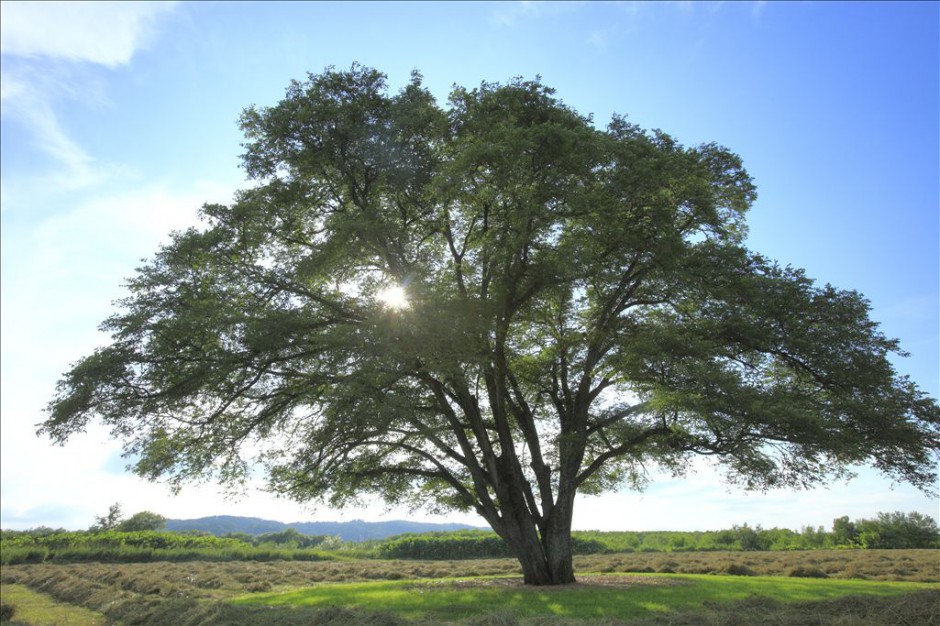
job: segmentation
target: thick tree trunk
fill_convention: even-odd
[[[553,584],[569,584],[575,582],[573,566],[570,517],[566,524],[556,526],[550,523],[542,540],[545,548],[549,571],[552,575]]]
[[[505,538],[522,566],[525,584],[538,586],[570,584],[576,582],[573,569],[571,534],[571,516],[569,515],[552,516],[545,528],[545,532],[540,536],[533,519],[519,520],[515,526],[508,529]]]

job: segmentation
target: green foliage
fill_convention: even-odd
[[[707,454],[723,463],[730,481],[749,489],[813,486],[864,462],[930,493],[936,485],[940,406],[891,366],[901,348],[869,319],[869,304],[861,294],[815,283],[801,270],[779,264],[745,248],[745,216],[757,192],[738,155],[714,143],[686,147],[662,131],[647,132],[616,115],[603,130],[561,101],[539,80],[454,88],[446,108],[439,106],[416,72],[399,93],[390,94],[383,73],[356,65],[293,82],[277,105],[244,111],[244,167],[255,184],[226,205],[204,205],[202,226],[178,233],[128,281],[129,294],[103,326],[113,343],[80,360],[62,379],[40,430],[61,443],[96,418],[121,437],[139,475],[179,485],[208,477],[238,486],[263,462],[273,491],[298,500],[324,500],[337,507],[372,493],[394,504],[477,511],[507,543],[534,584],[571,582],[570,532],[575,495],[643,484],[646,468],[655,464],[680,473],[693,455]],[[405,290],[408,307],[386,307],[379,295],[390,286]],[[767,547],[756,529],[737,531],[750,550]],[[114,528],[110,514],[99,527]]]
[[[96,516],[96,523],[88,529],[93,532],[114,531],[128,532],[147,531],[158,531],[166,528],[166,518],[158,514],[148,511],[137,512],[129,518],[124,519],[120,503],[111,505],[107,514],[103,516]]]
[[[837,545],[848,546],[852,546],[856,545],[858,537],[858,532],[855,523],[851,522],[847,516],[843,516],[833,520],[832,532],[833,538],[833,542]]]
[[[724,531],[703,531],[693,532],[671,531],[573,531],[572,536],[572,552],[578,555],[642,552],[741,551],[770,550],[810,550],[835,547],[830,536],[820,529],[798,533],[787,529],[771,529],[753,528],[743,525]],[[482,531],[463,531],[399,536],[380,542],[373,553],[379,558],[422,559],[445,560],[475,558],[495,558],[511,556],[509,549],[494,533]]]
[[[124,532],[153,531],[157,531],[165,529],[166,525],[166,518],[158,514],[147,511],[135,513],[129,518],[120,522],[115,529]]]
[[[96,523],[89,529],[93,531],[106,531],[118,529],[122,522],[123,514],[119,502],[111,505],[107,514],[101,517],[96,516]]]
[[[870,548],[892,549],[911,548],[940,548],[940,530],[934,518],[915,512],[906,514],[901,512],[879,513],[876,519],[867,519],[857,520],[854,525],[857,532],[857,540],[863,547]]]
[[[493,532],[481,531],[451,532],[415,534],[406,534],[383,541],[376,547],[376,554],[379,558],[396,559],[417,559],[440,560],[487,558],[504,558],[513,556],[509,546]]]
[[[204,560],[208,561],[255,560],[327,560],[335,558],[330,553],[292,544],[280,546],[270,541],[256,546],[236,539],[204,535],[146,531],[129,532],[113,531],[82,532],[78,531],[39,535],[24,533],[4,537],[0,543],[0,564],[22,563],[95,561],[108,562],[146,562],[162,560],[175,561]]]
[[[344,544],[337,536],[305,535],[293,529],[257,535],[234,533],[219,537],[204,533],[94,531],[72,532],[41,527],[27,531],[3,531],[0,535],[0,563],[39,563],[47,561],[97,561],[120,562],[165,560],[175,561],[198,560],[321,560],[341,558],[448,560],[502,558],[514,556],[509,547],[495,532],[470,530],[403,534],[385,540]],[[935,519],[915,512],[907,513],[877,513],[876,518],[850,521],[845,517],[834,519],[832,532],[807,526],[798,532],[789,529],[752,527],[746,524],[719,531],[576,531],[572,533],[572,551],[575,555],[731,551],[801,551],[840,548],[899,549],[927,549],[940,547],[940,537]]]
[[[741,549],[747,551],[764,550],[768,549],[770,545],[764,534],[760,532],[760,528],[755,529],[749,528],[747,524],[742,526],[731,529],[738,535],[738,540],[741,546]]]
[[[54,529],[50,527],[41,526],[35,528],[24,530],[16,530],[4,529],[0,530],[0,540],[7,538],[25,535],[37,537],[68,532],[63,528]]]
[[[580,555],[643,552],[758,551],[799,551],[858,547],[888,549],[912,548],[921,549],[939,547],[936,520],[913,511],[909,513],[878,513],[876,519],[849,522],[847,516],[833,521],[833,532],[827,532],[821,527],[806,526],[798,532],[789,529],[752,527],[746,524],[719,531],[576,531],[572,533],[572,553]],[[443,560],[477,558],[498,558],[512,555],[495,533],[483,531],[460,531],[401,535],[381,542],[373,549],[377,558],[420,559]],[[845,528],[862,528],[866,532],[864,544],[857,542],[854,535],[846,535]]]
[[[253,538],[253,543],[257,545],[272,544],[285,547],[298,548],[309,548],[321,546],[325,543],[329,544],[335,542],[334,538],[324,535],[305,535],[292,528],[289,528],[282,531],[261,534]]]

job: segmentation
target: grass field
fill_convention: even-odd
[[[0,621],[18,624],[42,625],[51,624],[74,626],[102,626],[107,623],[105,616],[98,612],[76,605],[57,602],[48,595],[36,592],[23,585],[0,585],[0,597],[4,606],[16,608],[11,610],[11,615],[1,615]]]
[[[414,582],[395,581],[322,585],[290,592],[261,594],[234,599],[235,604],[250,605],[324,607],[336,606],[357,609],[381,609],[410,620],[435,623],[460,622],[493,615],[519,620],[550,617],[595,622],[607,620],[629,621],[664,614],[690,612],[710,604],[726,604],[757,597],[778,602],[808,602],[834,599],[854,595],[893,596],[929,589],[928,584],[835,580],[813,580],[788,578],[694,575],[628,575],[584,576],[580,584],[554,589],[534,589],[523,586],[518,578],[455,579]]]
[[[528,588],[519,584],[519,565],[510,559],[455,561],[212,562],[103,564],[97,563],[13,565],[0,568],[4,604],[10,589],[38,592],[66,607],[82,607],[105,615],[108,623],[183,624],[374,624],[431,623],[500,624],[633,623],[642,624],[837,624],[844,626],[895,624],[940,624],[940,552],[934,550],[794,552],[754,552],[597,555],[577,558],[578,585],[561,588]],[[8,602],[22,615],[17,595]],[[73,623],[26,620],[28,624]]]

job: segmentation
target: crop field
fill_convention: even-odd
[[[509,559],[442,561],[343,560],[329,561],[94,563],[5,565],[0,570],[4,605],[12,607],[12,624],[214,624],[403,624],[414,623],[505,624],[747,624],[940,625],[940,553],[936,550],[839,550],[807,552],[735,552],[639,553],[576,557],[579,584],[552,589],[523,587],[517,562]],[[58,618],[41,618],[43,597]]]

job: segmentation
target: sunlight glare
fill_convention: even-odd
[[[385,288],[377,294],[377,298],[387,307],[396,310],[400,310],[408,308],[409,304],[405,290],[400,286],[395,285]]]

